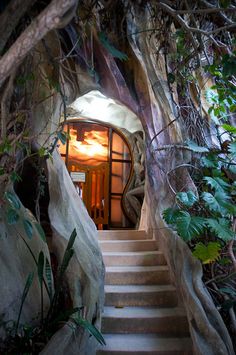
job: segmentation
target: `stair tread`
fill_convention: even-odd
[[[106,272],[143,272],[160,271],[168,271],[169,269],[167,265],[148,266],[122,266],[118,265],[120,266],[107,266],[106,268]]]
[[[149,292],[168,291],[176,291],[176,289],[174,286],[170,285],[105,285],[105,293],[139,293]]]
[[[133,307],[133,306],[118,308],[110,306],[105,306],[104,309],[103,317],[122,318],[154,318],[171,317],[175,316],[177,317],[182,316],[186,316],[185,310],[183,308],[179,307],[173,307],[163,308],[147,306],[140,307]]]
[[[104,337],[107,345],[102,348],[106,351],[113,351],[111,350],[120,351],[130,351],[134,353],[138,352],[149,351],[156,351],[160,350],[165,351],[177,351],[181,350],[183,351],[191,349],[192,345],[191,339],[186,337],[181,338],[179,337],[163,337],[153,334],[105,334]]]
[[[127,239],[125,240],[99,240],[99,243],[102,244],[108,243],[111,244],[119,244],[117,243],[122,244],[120,243],[124,244],[127,244],[131,242],[139,244],[140,243],[155,243],[155,240],[147,239],[142,239],[138,240],[132,239]]]
[[[160,255],[164,254],[162,252],[157,250],[152,250],[154,251],[136,251],[132,252],[128,251],[120,251],[116,252],[112,251],[108,252],[103,252],[103,256],[136,256],[137,254],[137,256],[141,255],[139,256],[145,255],[143,256],[150,255]]]

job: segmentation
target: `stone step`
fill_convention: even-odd
[[[150,251],[157,250],[157,245],[156,241],[152,240],[139,240],[135,241],[129,240],[115,241],[117,240],[112,240],[110,241],[100,241],[100,245],[102,252],[113,252],[111,251],[118,252],[129,252],[146,251]]]
[[[124,265],[129,266],[134,266],[136,265],[143,266],[166,265],[166,261],[163,253],[159,251],[143,251],[139,252],[103,252],[103,259],[106,266]]]
[[[170,308],[144,307],[125,307],[121,308],[109,307],[105,307],[102,317],[102,333],[147,333],[170,334],[173,336],[184,336],[189,335],[188,324],[184,310],[181,308],[176,307]]]
[[[104,337],[105,337],[106,345],[97,351],[97,355],[110,355],[114,354],[118,355],[133,355],[137,354],[144,355],[193,355],[192,347],[192,343],[190,338],[169,337],[168,338],[162,337],[158,335],[152,334],[105,334]]]
[[[177,299],[176,290],[173,286],[169,285],[105,285],[105,306],[122,306],[151,306],[168,307],[172,307],[176,306],[178,301]]]
[[[99,240],[134,240],[153,239],[153,236],[149,234],[145,233],[147,232],[143,230],[101,230],[99,231],[98,232],[98,236]]]
[[[108,266],[107,268],[106,266],[105,284],[110,285],[153,285],[157,284],[162,285],[170,283],[169,271],[167,266]]]

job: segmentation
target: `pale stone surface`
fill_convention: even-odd
[[[70,294],[74,307],[84,306],[86,319],[100,328],[100,318],[103,305],[104,295],[103,283],[104,275],[104,267],[101,253],[98,244],[96,227],[90,217],[72,182],[64,163],[58,153],[54,151],[53,158],[53,162],[48,161],[48,179],[50,196],[49,213],[50,222],[53,229],[53,237],[52,248],[56,255],[60,264],[62,260],[63,254],[72,231],[76,227],[77,235],[74,245],[74,249],[75,253],[70,263],[65,275]],[[88,333],[84,335],[80,328],[74,331],[67,324],[57,333],[53,337],[42,354],[52,354],[56,352],[58,354],[77,354],[79,349],[79,354],[93,354],[96,347],[96,341],[92,338],[88,338]],[[58,339],[60,339],[60,345],[58,350]]]
[[[0,301],[1,299],[0,313],[3,317],[4,321],[16,321],[19,313],[22,294],[29,274],[34,272],[34,279],[24,303],[20,320],[20,324],[38,324],[40,320],[40,311],[41,307],[40,292],[40,288],[37,273],[37,266],[36,262],[41,251],[44,253],[44,257],[50,260],[47,244],[42,240],[34,224],[36,221],[32,214],[20,202],[20,208],[16,210],[20,217],[17,223],[10,225],[6,222],[6,210],[10,207],[6,202],[0,206],[0,213],[1,217],[0,222],[0,262],[1,260],[0,275],[1,284],[0,291]],[[24,229],[23,222],[25,218],[33,224],[33,234],[31,240],[27,235]],[[44,298],[44,313],[49,307],[49,298],[43,286]],[[6,190],[14,194],[12,187],[10,187]],[[1,329],[1,335],[4,335],[3,329]]]
[[[79,113],[77,114],[86,117],[91,118],[105,123],[109,123],[119,128],[124,128],[128,131],[132,133],[138,131],[143,130],[140,120],[133,112],[124,105],[119,102],[104,95],[100,92],[96,90],[92,90],[92,91],[78,98],[69,106]]]

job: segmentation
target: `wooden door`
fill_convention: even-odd
[[[81,197],[84,202],[89,214],[93,220],[96,225],[101,224],[108,224],[109,198],[109,163],[102,163],[97,166],[87,166],[76,163],[72,162],[74,163],[69,163],[68,167],[72,178],[77,188],[77,190]]]

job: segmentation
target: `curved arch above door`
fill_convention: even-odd
[[[129,219],[124,207],[123,200],[133,173],[133,160],[131,150],[128,141],[121,131],[109,124],[99,122],[94,120],[78,118],[69,120],[65,124],[64,129],[70,138],[64,146],[60,146],[59,150],[65,162],[69,172],[79,194],[86,206],[89,214],[99,228],[130,228],[134,226]]]

